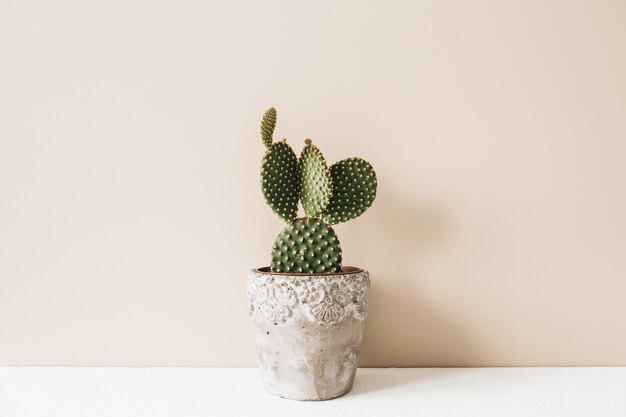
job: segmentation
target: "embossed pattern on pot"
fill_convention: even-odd
[[[252,270],[249,275],[247,287],[248,300],[250,304],[250,315],[255,309],[259,309],[268,321],[274,323],[283,323],[293,314],[293,309],[299,306],[312,321],[325,325],[337,323],[343,319],[346,314],[352,315],[359,320],[364,320],[367,314],[368,304],[369,274],[364,271],[359,273],[324,275],[318,275],[313,279],[308,275],[260,274]]]

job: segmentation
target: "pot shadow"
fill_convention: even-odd
[[[438,310],[425,298],[421,298],[412,290],[389,291],[381,285],[374,283],[370,290],[370,307],[359,362],[361,366],[377,368],[400,367],[426,367],[431,368],[418,373],[409,372],[396,374],[392,380],[385,374],[369,373],[365,374],[357,372],[353,395],[385,390],[403,385],[415,384],[421,379],[431,381],[444,375],[439,368],[445,367],[466,366],[473,361],[473,346],[468,336],[450,316]],[[384,276],[376,275],[377,279],[384,280]]]
[[[359,264],[366,265],[371,275],[370,301],[359,365],[366,367],[436,367],[467,366],[472,363],[475,352],[468,334],[462,329],[450,312],[438,307],[420,288],[420,284],[432,278],[418,272],[421,258],[445,240],[448,230],[443,211],[435,205],[426,203],[417,205],[398,198],[387,190],[381,190],[368,216],[367,224],[360,228],[351,228],[342,233],[349,239],[350,253]],[[357,375],[354,394],[375,391],[413,382],[418,378],[435,378],[437,372],[402,373],[392,382],[385,378],[368,374],[369,380],[363,380]]]

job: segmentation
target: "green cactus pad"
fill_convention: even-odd
[[[331,166],[330,170],[332,178],[333,192],[330,202],[326,210],[323,215],[323,220],[327,223],[332,225],[350,220],[359,216],[370,207],[376,196],[377,182],[376,175],[371,165],[365,160],[358,158],[349,158],[338,162]]]
[[[273,135],[276,123],[277,118],[277,114],[276,109],[272,107],[266,111],[262,119],[260,129],[262,139],[262,143],[268,148],[272,145],[273,139]]]
[[[263,193],[266,201],[274,213],[286,222],[290,222],[294,220],[297,215],[299,191],[299,181],[297,157],[294,151],[285,141],[280,141],[272,144],[267,150],[262,160],[261,173],[261,184]]]
[[[326,208],[330,200],[332,192],[332,185],[330,172],[323,156],[317,147],[307,140],[307,144],[304,148],[300,156],[299,164],[300,180],[300,187],[301,193],[300,197],[305,214],[309,217],[318,217]]]
[[[304,217],[297,219],[287,225],[276,238],[272,250],[271,271],[285,273],[333,273],[341,271],[342,253],[340,244],[333,229],[318,219]]]

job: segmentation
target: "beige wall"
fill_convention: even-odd
[[[3,0],[0,11],[0,365],[181,365],[246,366],[255,364],[255,347],[248,321],[244,282],[248,268],[267,264],[270,247],[282,224],[264,204],[257,180],[262,149],[258,136],[259,117],[272,104],[279,110],[278,137],[287,137],[299,150],[305,137],[313,138],[331,162],[354,155],[368,159],[377,170],[381,187],[376,203],[362,218],[337,227],[347,263],[368,268],[372,274],[371,310],[360,364],[367,366],[444,365],[626,365],[626,4],[622,1],[429,2],[399,1],[240,2],[119,0],[103,2]]]

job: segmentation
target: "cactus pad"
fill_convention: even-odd
[[[332,192],[332,187],[331,176],[325,160],[318,148],[307,139],[307,144],[301,153],[299,163],[301,199],[305,214],[309,217],[318,217],[326,208],[330,200]]]
[[[330,170],[332,178],[333,192],[329,205],[323,215],[323,220],[330,225],[350,220],[359,216],[370,207],[376,196],[377,181],[375,172],[370,164],[365,160],[358,158],[349,158],[338,162],[331,166]]]
[[[271,271],[285,273],[333,273],[341,271],[342,252],[341,247],[334,231],[330,226],[317,219],[309,218],[298,218],[286,226],[276,238],[272,250]]]
[[[266,202],[270,207],[280,218],[286,222],[291,222],[296,218],[298,206],[299,188],[299,181],[297,157],[294,150],[284,141],[271,144],[263,157],[261,171],[261,183],[262,189]]]
[[[260,129],[263,144],[268,148],[272,145],[273,139],[273,135],[276,123],[277,115],[276,109],[272,107],[266,111],[262,119]]]

